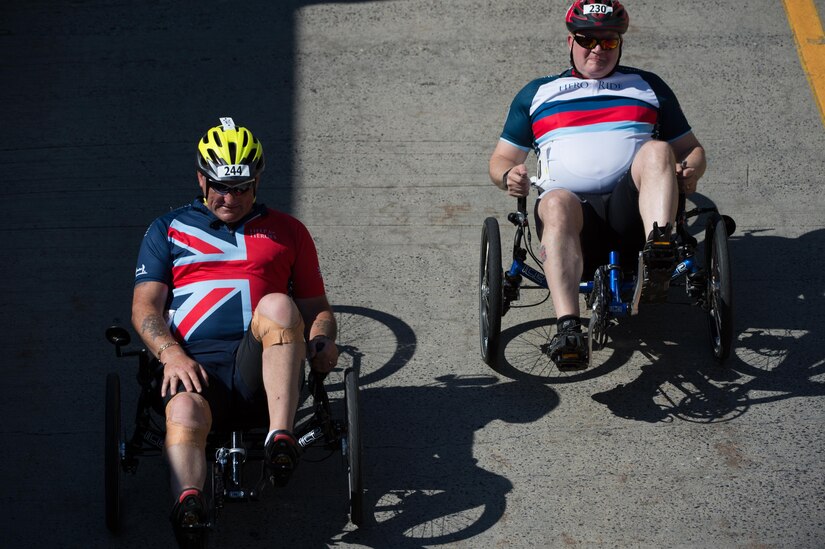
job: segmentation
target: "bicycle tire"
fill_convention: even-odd
[[[104,471],[105,513],[106,526],[111,532],[116,533],[120,530],[121,485],[121,443],[122,445],[120,382],[118,374],[109,372],[106,379],[105,412]]]
[[[354,369],[348,368],[344,374],[344,388],[347,428],[347,441],[346,450],[347,472],[349,486],[350,508],[350,518],[352,523],[357,526],[363,525],[364,513],[363,461],[363,448],[361,434],[361,430],[358,374]]]
[[[724,219],[720,216],[715,216],[709,221],[705,235],[705,250],[707,270],[707,277],[706,298],[711,349],[717,361],[722,362],[729,357],[732,347],[733,325],[733,294],[730,261],[728,247],[728,236],[727,229]]]
[[[502,286],[503,276],[500,231],[497,220],[491,216],[484,220],[481,242],[479,272],[479,318],[481,355],[485,363],[494,368],[498,361],[503,301]]]

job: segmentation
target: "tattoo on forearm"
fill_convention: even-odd
[[[316,319],[313,323],[311,329],[311,334],[316,335],[325,335],[331,339],[335,339],[337,331],[335,321],[326,319]]]
[[[158,315],[148,315],[143,321],[141,325],[141,335],[152,340],[154,340],[162,336],[169,336],[169,330],[163,318]]]

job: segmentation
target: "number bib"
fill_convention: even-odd
[[[250,177],[250,169],[248,165],[242,164],[237,164],[235,165],[228,165],[218,166],[217,170],[221,177]]]
[[[595,14],[609,14],[613,12],[613,7],[600,4],[589,4],[582,6],[584,15]]]

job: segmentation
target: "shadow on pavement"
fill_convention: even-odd
[[[795,238],[776,237],[754,231],[730,238],[730,249],[734,289],[735,317],[734,349],[729,359],[721,366],[711,357],[705,313],[694,308],[678,312],[675,305],[660,305],[655,317],[643,317],[631,331],[616,334],[617,338],[637,339],[640,349],[652,363],[643,367],[640,376],[632,382],[593,396],[595,400],[608,406],[617,416],[646,422],[667,421],[677,418],[687,421],[704,422],[729,421],[747,412],[751,406],[797,397],[825,395],[825,361],[818,332],[823,324],[823,288],[825,284],[825,230],[817,230]],[[664,315],[674,315],[675,323],[656,323]]]
[[[480,446],[485,459],[494,459],[499,469],[517,466],[508,440],[475,441],[475,433],[494,420],[521,425],[539,420],[558,405],[558,394],[546,385],[514,382],[502,383],[495,376],[442,376],[425,386],[407,387],[391,386],[392,376],[408,365],[416,350],[416,335],[402,319],[377,310],[352,306],[335,306],[341,327],[342,367],[359,366],[367,383],[361,383],[360,411],[362,424],[366,522],[359,530],[349,523],[347,478],[341,453],[314,449],[308,451],[287,488],[266,491],[259,502],[230,504],[222,511],[210,541],[214,547],[235,544],[254,546],[274,541],[305,547],[324,547],[337,541],[374,547],[422,547],[470,539],[492,527],[506,512],[506,497],[513,485],[506,477],[486,470],[475,456]],[[123,531],[117,541],[124,546],[135,546],[171,536],[164,516],[169,504],[165,464],[161,458],[141,458],[137,475],[124,477]],[[334,417],[344,418],[339,385],[331,376],[329,385]],[[257,462],[246,466],[246,485],[258,479]],[[124,408],[124,428],[131,430],[130,408]],[[145,533],[144,524],[157,525],[151,536]]]
[[[494,376],[463,377],[447,375],[424,387],[392,387],[368,389],[363,398],[369,403],[365,413],[365,435],[370,455],[369,498],[373,506],[374,523],[370,527],[344,535],[344,541],[376,547],[422,547],[467,540],[492,527],[505,513],[507,496],[513,485],[506,477],[487,471],[474,456],[478,453],[497,462],[499,469],[515,466],[517,461],[510,451],[512,444],[506,440],[477,442],[473,434],[494,420],[517,424],[531,423],[544,416],[558,405],[558,395],[550,387],[513,382],[502,383]]]

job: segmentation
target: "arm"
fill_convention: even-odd
[[[528,156],[527,152],[505,141],[500,140],[496,146],[489,161],[489,175],[493,183],[499,188],[507,191],[510,196],[520,197],[529,195],[530,185],[527,169],[524,163]],[[506,182],[504,176],[506,172]]]
[[[698,185],[698,181],[703,175],[706,169],[706,162],[705,151],[693,133],[690,132],[670,143],[676,158],[676,168],[679,190],[687,195],[691,194],[696,191]]]
[[[307,328],[306,336],[308,341],[308,356],[313,369],[324,373],[332,370],[338,362],[338,351],[335,341],[337,334],[337,324],[326,295],[322,295],[317,297],[300,299],[294,299]]]
[[[148,281],[135,285],[132,308],[132,324],[149,351],[153,353],[164,366],[164,372],[161,393],[165,398],[167,391],[174,395],[178,388],[178,380],[183,383],[187,391],[202,392],[201,379],[208,386],[207,375],[201,365],[191,359],[171,334],[163,315],[169,290],[166,284],[154,281]]]

